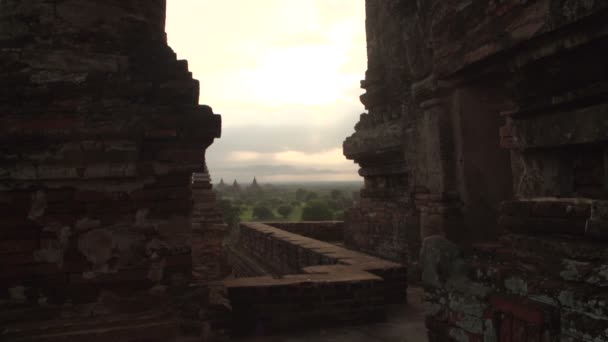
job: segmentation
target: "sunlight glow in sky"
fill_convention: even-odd
[[[359,180],[356,165],[342,156],[341,143],[351,133],[360,113],[364,110],[357,97],[362,93],[358,82],[365,77],[366,62],[364,0],[168,0],[167,28],[169,43],[181,59],[187,59],[194,76],[201,84],[201,103],[211,105],[223,118],[223,137],[215,141],[207,153],[207,163],[215,182],[221,177],[226,181],[237,180],[248,183],[255,175],[261,181],[320,180]]]

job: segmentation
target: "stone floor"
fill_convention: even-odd
[[[386,322],[365,325],[341,327],[316,331],[302,332],[273,336],[250,338],[233,339],[233,341],[248,342],[344,342],[378,342],[382,341],[391,342],[423,342],[427,341],[426,329],[424,325],[423,290],[420,288],[410,288],[408,291],[408,305],[401,307],[392,309]]]

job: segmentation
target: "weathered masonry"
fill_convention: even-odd
[[[199,105],[198,81],[193,80],[186,61],[178,60],[167,44],[164,30],[165,0],[8,0],[0,2],[0,294],[2,339],[11,341],[71,338],[76,341],[143,340],[166,341],[184,331],[184,322],[199,322],[198,309],[186,307],[188,302],[204,307],[206,300],[205,284],[192,285],[191,222],[192,197],[191,193],[192,173],[205,171],[204,151],[220,133],[220,118],[207,106]]]
[[[256,333],[261,334],[284,331],[292,332],[299,329],[329,327],[341,324],[358,324],[374,322],[385,318],[388,304],[406,303],[407,269],[402,265],[343,248],[338,245],[298,234],[263,223],[241,223],[238,239],[232,247],[234,273],[237,278],[224,280],[232,311],[234,334]],[[304,223],[282,223],[276,225],[297,231],[307,231],[332,241],[336,234],[327,234],[328,231],[338,231],[339,222],[308,222]]]
[[[360,98],[370,112],[362,115],[353,135],[344,142],[345,155],[359,163],[365,182],[360,205],[352,210],[346,225],[349,246],[396,260],[416,262],[421,240],[423,245],[420,261],[428,306],[427,325],[431,341],[608,341],[608,318],[606,293],[608,192],[608,91],[608,3],[602,1],[548,0],[526,1],[442,1],[366,0],[369,69],[362,85],[368,92]]]
[[[343,228],[346,249],[316,240],[336,238],[337,227],[327,222],[321,231],[288,224],[279,229],[260,224],[245,225],[240,247],[243,257],[234,272],[261,278],[237,278],[226,282],[235,310],[235,321],[245,332],[260,326],[281,330],[287,321],[304,317],[323,322],[330,317],[353,321],[371,319],[383,311],[387,293],[399,298],[405,289],[405,269],[420,270],[426,293],[427,325],[430,341],[608,341],[608,45],[608,1],[594,0],[367,0],[368,69],[361,99],[367,110],[344,145],[345,155],[359,164],[365,181],[359,204],[349,212]],[[220,257],[224,228],[216,210],[205,164],[205,150],[220,134],[220,117],[199,103],[198,81],[192,79],[186,62],[178,60],[165,41],[165,0],[1,0],[0,5],[0,339],[11,341],[169,341],[180,335],[205,339],[209,320],[207,283],[226,274]],[[303,309],[292,311],[286,298],[295,293]],[[373,268],[379,265],[395,271],[395,282]],[[266,272],[281,272],[281,279],[265,276]],[[349,302],[348,310],[332,300]],[[315,235],[315,240],[288,232]],[[386,262],[362,253],[393,260]],[[330,316],[329,307],[342,316]],[[260,312],[265,306],[277,311]]]

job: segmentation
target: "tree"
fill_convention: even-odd
[[[351,208],[353,205],[354,204],[352,198],[343,197],[345,198],[342,199],[341,207],[347,209],[347,208]]]
[[[218,192],[222,192],[226,191],[227,186],[224,182],[223,178],[222,177],[219,183],[216,188],[216,189]]]
[[[272,211],[267,207],[262,205],[257,205],[253,208],[253,212],[252,215],[255,219],[264,220],[273,219],[274,215]]]
[[[301,188],[298,188],[295,194],[296,200],[300,201],[304,201],[306,197],[307,191]]]
[[[293,207],[288,205],[280,205],[277,210],[282,217],[286,218],[290,215],[293,210]]]
[[[224,220],[230,227],[234,227],[238,224],[240,220],[240,216],[241,208],[237,206],[233,206],[232,201],[225,199],[217,202],[218,207],[222,211]]]
[[[315,201],[308,202],[303,209],[302,214],[302,220],[307,221],[314,221],[333,220],[333,214],[326,202],[319,200],[313,200]]]
[[[318,194],[314,192],[308,192],[305,197],[306,202],[314,200],[318,198]]]
[[[252,194],[256,195],[260,194],[263,190],[262,189],[259,185],[255,176],[254,178],[251,185],[247,188],[247,191]]]
[[[334,213],[333,219],[337,221],[343,221],[345,218],[345,211],[343,210],[339,210]]]
[[[281,205],[282,205],[283,201],[279,198],[275,197],[272,197],[265,201],[269,207],[276,208]]]
[[[336,211],[344,209],[343,203],[342,201],[332,200],[328,200],[327,203],[330,208],[332,211]]]
[[[337,189],[333,189],[332,191],[331,189],[330,195],[333,200],[337,200],[343,197],[344,196],[342,192],[341,191]]]

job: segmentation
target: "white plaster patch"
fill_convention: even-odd
[[[531,295],[528,297],[532,300],[542,303],[554,306],[558,305],[557,301],[554,299],[546,295]]]
[[[602,265],[592,270],[592,275],[588,278],[587,278],[586,282],[599,286],[604,286],[608,285],[608,265]]]
[[[149,224],[147,218],[149,214],[150,209],[139,209],[136,213],[135,222],[135,226],[138,227],[147,227]]]
[[[31,202],[30,210],[28,214],[28,218],[35,221],[38,218],[44,215],[47,205],[46,196],[44,192],[40,190],[33,194]]]
[[[101,225],[101,221],[88,218],[89,217],[85,217],[79,220],[78,220],[74,228],[78,231],[85,231],[100,227]]]
[[[527,296],[528,292],[527,284],[523,279],[514,277],[512,277],[505,280],[505,287],[514,294],[516,294],[522,296]]]
[[[451,337],[458,342],[470,342],[469,337],[466,333],[466,332],[461,329],[451,328],[449,330],[449,336]]]
[[[78,249],[90,262],[97,266],[101,265],[109,261],[113,254],[114,240],[111,232],[103,229],[96,229],[81,235],[78,241]]]
[[[428,302],[424,302],[425,315],[430,316],[435,316],[442,311],[442,307],[440,304]]]
[[[484,336],[484,342],[497,342],[496,330],[494,326],[493,321],[490,319],[486,319],[485,322],[485,329],[483,334]]]
[[[17,287],[9,288],[8,291],[10,299],[19,302],[23,302],[27,301],[27,296],[26,298],[25,292],[26,288],[23,286],[15,286]]]
[[[560,276],[565,280],[569,280],[573,281],[576,280],[580,280],[584,275],[580,273],[583,268],[589,267],[589,263],[585,262],[580,262],[573,260],[567,259],[562,260],[562,265],[565,269],[560,272]]]

